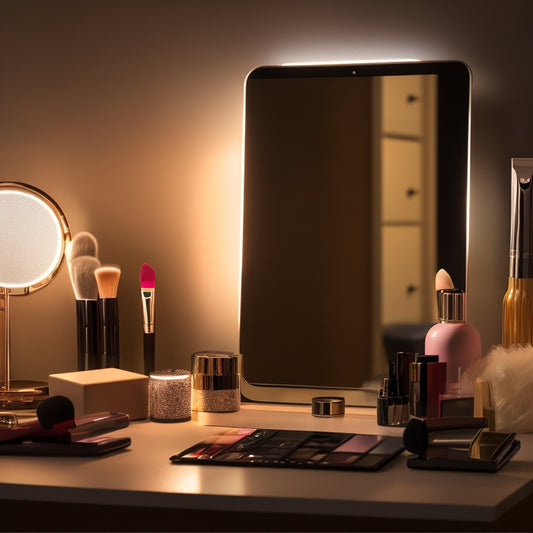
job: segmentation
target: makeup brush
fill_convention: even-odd
[[[140,274],[141,296],[142,300],[143,318],[143,344],[144,366],[144,373],[148,375],[154,370],[155,364],[155,271],[149,264],[145,263],[141,266]]]
[[[100,360],[99,364],[100,368],[105,368],[112,367],[119,368],[119,326],[118,303],[117,293],[121,272],[121,268],[114,266],[102,266],[94,271],[95,278],[97,283],[99,296],[98,304],[100,335],[100,349],[99,347]]]
[[[88,256],[80,256],[73,259],[68,266],[76,301],[77,336],[78,356],[78,370],[97,369],[98,347],[97,312],[98,289],[95,276],[95,270],[100,267],[100,262],[96,257]]]
[[[50,396],[42,401],[37,407],[36,414],[37,418],[11,427],[6,427],[0,428],[0,442],[4,442],[27,439],[40,434],[55,429],[55,433],[58,437],[68,435],[68,429],[75,426],[74,414],[74,408],[71,400],[63,396]]]
[[[67,257],[69,263],[76,258],[82,256],[87,256],[98,257],[98,243],[95,237],[91,233],[84,231],[76,234],[72,239]]]

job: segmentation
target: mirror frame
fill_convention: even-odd
[[[9,410],[28,409],[36,407],[48,393],[48,382],[29,379],[11,380],[11,344],[10,321],[10,296],[26,295],[43,288],[54,280],[64,260],[65,252],[71,241],[71,234],[65,215],[57,203],[48,195],[38,188],[24,183],[11,181],[0,181],[0,192],[21,194],[39,202],[45,208],[54,219],[58,233],[58,249],[54,262],[36,279],[15,284],[10,283],[0,280],[0,364],[3,374],[3,384],[0,388],[0,408]]]
[[[411,62],[334,64],[330,65],[297,65],[257,67],[250,72],[245,81],[243,133],[242,205],[242,216],[244,220],[244,197],[246,158],[246,105],[249,80],[265,78],[314,77],[354,77],[421,75],[439,75],[439,82],[447,91],[447,101],[453,102],[452,111],[443,116],[439,111],[438,140],[438,153],[451,142],[457,148],[458,156],[454,161],[439,156],[437,171],[438,179],[437,192],[440,205],[447,205],[448,209],[438,209],[437,237],[439,245],[436,265],[449,271],[457,286],[463,285],[466,294],[468,255],[468,245],[470,170],[471,72],[469,67],[461,61],[417,61]],[[314,396],[343,396],[347,406],[376,406],[377,389],[365,388],[336,388],[316,386],[280,385],[248,382],[245,375],[247,354],[243,354],[243,370],[241,377],[241,392],[245,400],[256,402],[310,404]],[[464,262],[452,260],[458,247],[464,248]],[[455,175],[458,187],[449,187],[444,176]],[[239,328],[241,323],[242,278],[239,298]],[[463,198],[465,202],[457,202],[457,197]],[[241,227],[244,234],[245,229],[242,219]],[[454,235],[453,241],[445,236]],[[245,255],[241,249],[241,262]],[[443,258],[452,258],[451,263]]]
[[[71,238],[70,230],[65,215],[55,200],[43,191],[26,183],[6,181],[0,181],[0,192],[13,192],[26,195],[38,200],[54,215],[61,234],[61,240],[60,247],[55,264],[51,266],[50,270],[42,275],[39,279],[32,283],[28,284],[19,284],[15,286],[3,284],[0,279],[0,288],[11,295],[25,295],[40,289],[46,286],[54,279],[58,272],[64,259],[65,252],[70,242]]]

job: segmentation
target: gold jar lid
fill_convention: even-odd
[[[345,413],[345,401],[343,397],[314,397],[312,400],[312,412],[313,416],[322,417],[342,417]]]
[[[240,373],[240,354],[229,352],[204,351],[192,353],[192,370],[194,381],[194,388],[198,390],[211,390],[236,389],[239,387]]]

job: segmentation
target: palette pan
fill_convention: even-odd
[[[250,428],[228,428],[203,440],[183,451],[169,458],[172,463],[192,464],[278,467],[324,469],[375,471],[404,451],[403,441],[402,437],[348,433]]]

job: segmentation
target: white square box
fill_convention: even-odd
[[[127,413],[132,421],[148,417],[148,376],[114,368],[101,369],[55,374],[49,375],[49,396],[61,395],[70,399],[74,405],[76,416],[107,411]]]

